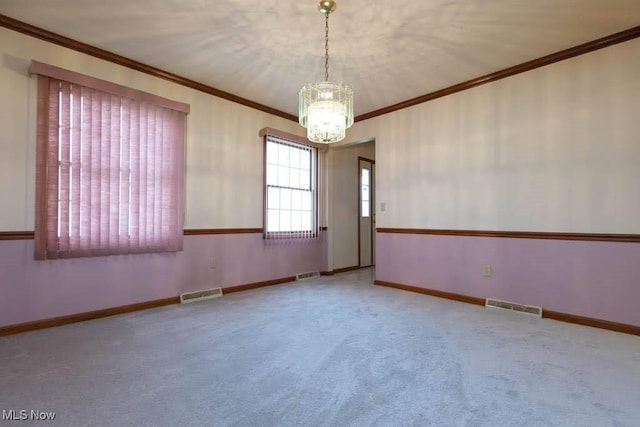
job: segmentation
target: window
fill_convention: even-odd
[[[265,135],[265,238],[308,238],[316,236],[317,214],[317,199],[316,195],[317,181],[317,148],[286,140],[272,135]]]
[[[360,192],[361,196],[361,217],[365,218],[370,216],[370,171],[365,168],[361,168],[361,188]]]
[[[38,128],[36,228],[35,259],[50,259],[149,252],[177,251],[182,249],[183,223],[183,154],[185,119],[189,106],[34,61],[31,70],[38,75]]]

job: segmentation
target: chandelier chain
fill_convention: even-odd
[[[336,10],[336,0],[320,0],[317,6],[317,10],[325,15],[325,80],[306,84],[300,89],[298,98],[299,102],[299,123],[307,129],[307,139],[313,142],[326,144],[341,141],[346,137],[346,129],[352,126],[354,122],[353,111],[353,90],[346,85],[329,81],[329,14]]]
[[[326,12],[325,17],[325,81],[329,81],[329,16],[330,12]]]

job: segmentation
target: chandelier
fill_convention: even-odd
[[[353,125],[353,90],[345,85],[329,81],[329,14],[336,10],[336,2],[332,0],[318,2],[318,10],[325,15],[325,82],[308,83],[299,92],[299,123],[307,129],[307,139],[314,142],[323,143],[337,142],[344,139],[346,129]]]

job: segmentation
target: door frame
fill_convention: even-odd
[[[362,213],[361,192],[361,188],[360,162],[362,161],[370,163],[371,176],[370,185],[370,199],[371,235],[371,266],[375,266],[375,200],[375,179],[376,175],[375,170],[375,160],[374,160],[360,156],[358,156],[357,161],[357,193],[356,193],[358,208],[357,222],[358,238],[358,266],[361,267],[361,231],[360,222]]]

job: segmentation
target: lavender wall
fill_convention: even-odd
[[[261,234],[222,235],[185,236],[184,251],[177,253],[118,256],[49,261],[33,261],[33,240],[0,241],[0,326],[10,325],[176,296],[185,291],[214,287],[227,287],[292,276],[300,272],[326,270],[326,240],[290,243],[264,241]],[[217,268],[211,270],[210,265],[213,256],[217,261]]]
[[[0,210],[0,231],[31,230],[34,224],[36,129],[36,78],[28,73],[31,58],[54,65],[189,104],[192,112],[188,115],[185,160],[185,228],[261,228],[263,211],[263,143],[257,132],[265,126],[296,134],[304,134],[304,129],[294,122],[77,52],[0,27],[0,53],[4,59],[0,64],[0,134],[0,199],[7,201]],[[33,262],[33,241],[0,241],[0,326],[9,325],[175,296],[184,291],[215,286],[231,286],[287,277],[298,272],[327,269],[326,242],[290,245],[265,243],[260,234],[186,236],[184,253],[143,255]],[[214,271],[210,267],[211,257],[217,257],[218,266]]]
[[[636,307],[640,297],[640,243],[630,243],[494,238],[407,234],[377,233],[376,279],[483,298],[490,297],[539,306],[548,310],[640,326],[640,310]],[[493,277],[483,277],[483,269],[485,264],[492,264]]]

